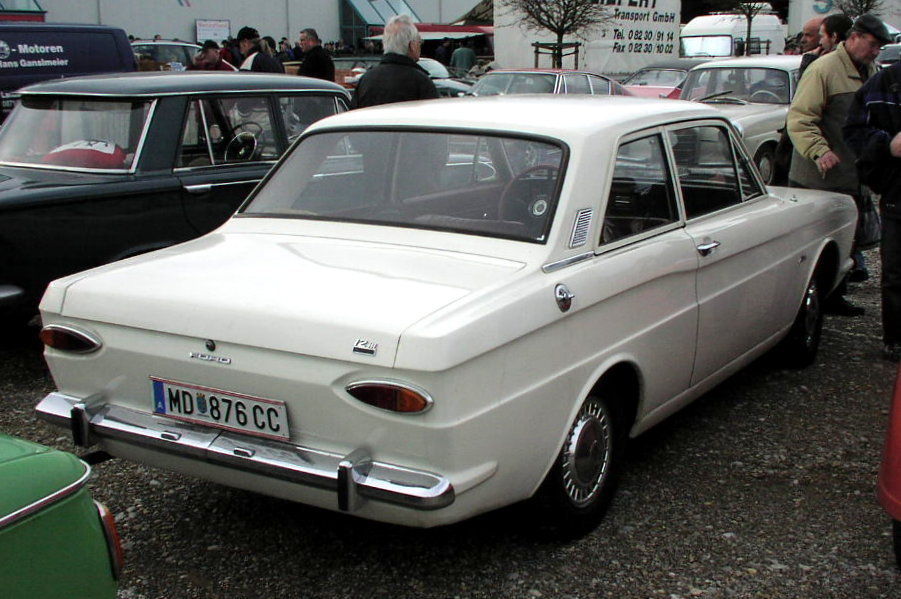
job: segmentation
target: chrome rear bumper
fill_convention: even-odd
[[[271,440],[261,439],[179,422],[150,414],[110,405],[89,406],[83,401],[54,391],[46,396],[36,407],[38,416],[53,424],[71,428],[76,445],[88,446],[99,440],[109,439],[296,483],[336,491],[339,510],[354,511],[364,498],[420,510],[436,510],[450,505],[455,499],[454,489],[447,478],[432,473],[374,461],[361,449],[343,455]]]

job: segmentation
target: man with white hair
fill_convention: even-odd
[[[422,41],[415,25],[409,15],[402,14],[392,17],[386,24],[383,35],[384,56],[379,64],[362,75],[355,90],[351,104],[351,108],[359,108],[395,102],[438,98],[439,95],[427,72],[417,64],[420,54]]]

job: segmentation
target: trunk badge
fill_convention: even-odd
[[[377,350],[378,344],[368,340],[362,339],[357,339],[352,350],[354,354],[355,353],[374,356]]]

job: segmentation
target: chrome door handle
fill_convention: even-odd
[[[711,254],[715,249],[721,245],[717,240],[710,242],[698,245],[697,248],[698,252],[703,256],[707,256]]]
[[[191,194],[205,194],[210,192],[212,188],[212,184],[198,184],[196,185],[188,185],[184,186],[185,191]]]

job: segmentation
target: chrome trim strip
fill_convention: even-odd
[[[250,184],[254,185],[258,184],[261,179],[249,179],[251,180],[234,181],[214,182],[199,184],[186,185],[184,188],[188,193],[204,193],[213,189],[211,188],[233,185],[246,184]]]
[[[37,501],[12,512],[6,516],[0,517],[0,529],[7,527],[53,504],[62,500],[78,491],[85,485],[91,474],[91,468],[86,463],[81,462],[85,470],[81,477],[75,481],[53,493],[52,493]]]
[[[345,94],[339,89],[318,88],[312,89],[299,89],[294,87],[272,88],[256,88],[249,87],[241,89],[200,89],[173,91],[164,91],[125,93],[121,92],[87,92],[65,91],[34,91],[20,92],[20,96],[47,96],[121,98],[125,100],[132,98],[153,98],[179,96],[198,96],[231,95],[238,94],[247,95],[273,93],[325,95],[344,98]]]
[[[283,442],[247,436],[171,420],[164,417],[106,404],[92,413],[89,425],[92,439],[112,439],[133,445],[287,481],[294,483],[335,491],[340,504],[350,510],[358,508],[364,498],[420,510],[436,510],[452,504],[456,498],[454,488],[446,477],[430,472],[372,460],[364,450],[359,449],[345,455]],[[82,402],[76,398],[52,391],[39,403],[36,410],[38,416],[56,425],[69,426],[72,407]]]
[[[545,273],[551,273],[571,265],[593,258],[596,254],[592,251],[590,251],[547,264],[542,266],[542,271]]]

